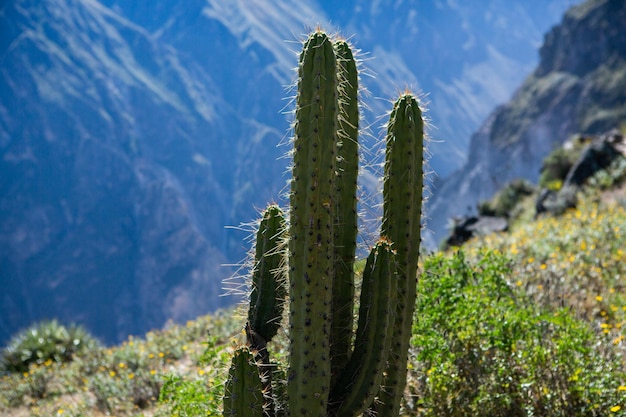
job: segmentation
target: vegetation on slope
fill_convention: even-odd
[[[621,186],[606,193],[589,193],[581,198],[578,207],[559,217],[544,217],[518,225],[510,232],[474,239],[459,250],[424,257],[412,346],[409,382],[404,408],[411,415],[541,415],[620,415],[626,408],[625,348],[626,300],[624,251],[626,247],[626,203]],[[114,415],[118,416],[219,415],[226,371],[233,348],[243,342],[242,315],[227,311],[135,338],[115,347],[91,347],[75,354],[69,363],[49,358],[32,362],[25,372],[9,372],[0,378],[0,414],[8,416],[59,416]],[[285,334],[271,347],[280,357]]]

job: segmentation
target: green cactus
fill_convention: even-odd
[[[394,105],[388,125],[383,195],[383,220],[380,239],[369,254],[363,274],[356,334],[353,330],[355,279],[353,270],[357,236],[358,112],[358,75],[354,58],[347,41],[334,41],[319,29],[309,36],[300,55],[294,129],[294,144],[288,227],[277,206],[271,206],[264,214],[257,237],[248,323],[246,327],[249,348],[256,352],[257,373],[264,382],[261,391],[266,398],[254,412],[274,415],[269,372],[261,370],[270,366],[265,344],[276,334],[281,302],[281,285],[288,281],[289,326],[288,331],[290,345],[285,397],[275,403],[285,404],[291,416],[324,416],[355,417],[371,410],[383,415],[398,415],[406,378],[406,365],[416,293],[422,195],[423,127],[422,114],[415,96],[404,93]],[[227,388],[243,379],[231,369]],[[227,394],[224,407],[226,416],[226,401],[234,402]],[[249,389],[258,392],[255,384]],[[250,379],[245,383],[258,384]]]
[[[259,417],[263,416],[264,402],[262,384],[258,369],[250,352],[245,346],[236,350],[233,356],[225,389],[223,417]]]
[[[249,338],[249,344],[255,349],[260,349],[275,336],[280,326],[286,293],[286,278],[282,277],[284,262],[283,243],[286,230],[286,224],[282,210],[277,205],[270,205],[264,212],[256,236],[254,263],[252,273],[252,284],[248,314]]]
[[[396,309],[392,350],[395,354],[390,356],[384,385],[379,392],[377,406],[375,410],[378,416],[395,416],[399,414],[400,403],[406,382],[408,353],[416,296],[418,255],[421,241],[421,213],[423,182],[423,152],[424,124],[421,110],[416,100],[411,94],[405,93],[394,104],[387,127],[386,144],[386,157],[384,170],[382,235],[394,243],[399,267],[399,297]]]
[[[359,152],[358,143],[359,110],[358,105],[358,75],[356,63],[350,45],[344,40],[338,40],[334,45],[337,58],[337,68],[339,97],[338,104],[339,111],[338,130],[338,166],[336,180],[337,195],[336,202],[336,216],[334,240],[334,275],[332,295],[331,367],[334,371],[332,382],[333,386],[350,355],[354,314],[354,261],[357,243],[358,226],[357,207],[357,185]]]

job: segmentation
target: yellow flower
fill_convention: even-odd
[[[133,373],[129,373],[128,376],[129,379],[133,379],[135,376],[135,374]]]
[[[57,411],[57,415],[60,415],[64,413],[64,410],[62,409],[58,409]]]
[[[612,407],[611,406],[610,411],[614,413],[619,411],[621,408],[621,406],[619,405],[617,405]]]
[[[203,374],[204,376],[205,372],[203,369],[199,369],[198,371],[198,375],[202,376]]]
[[[544,270],[547,268],[547,265],[544,263],[542,263],[540,267],[543,271]]]
[[[115,371],[111,370],[109,373],[109,374],[111,377],[115,377],[116,373]]]
[[[600,295],[599,295],[595,297],[596,301],[601,302],[603,301],[603,297]]]
[[[151,371],[150,369],[150,374],[153,375],[157,374],[156,373],[156,370],[152,369]]]
[[[125,363],[121,362],[117,365],[120,366],[118,367],[122,369],[126,367]]]
[[[622,385],[621,384],[618,388],[618,391],[626,391],[626,386]]]

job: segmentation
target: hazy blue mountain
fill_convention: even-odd
[[[433,141],[431,166],[443,177],[463,164],[470,135],[496,103],[503,102],[535,64],[542,35],[572,2],[567,0],[532,1],[484,0],[479,7],[464,6],[455,1],[361,1],[227,0],[9,0],[0,4],[0,290],[0,343],[32,321],[50,317],[82,323],[109,343],[163,324],[167,319],[184,320],[234,301],[224,297],[221,280],[235,269],[221,265],[239,262],[246,253],[246,233],[227,228],[254,219],[256,210],[285,192],[288,147],[278,145],[288,142],[290,84],[302,35],[315,25],[339,29],[361,48],[366,74],[361,81],[370,92],[364,124],[371,126],[363,142],[374,148],[391,98],[406,86],[428,92]],[[364,154],[369,161],[376,161],[376,154]]]

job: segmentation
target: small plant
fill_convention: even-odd
[[[0,371],[24,373],[28,371],[30,364],[42,364],[49,360],[56,362],[70,362],[76,354],[98,347],[99,343],[81,326],[73,325],[68,328],[62,325],[56,320],[39,322],[14,336],[1,354]]]
[[[554,189],[556,184],[562,184],[571,168],[572,168],[578,159],[584,147],[590,141],[583,137],[576,137],[569,142],[570,146],[561,146],[552,151],[544,160],[541,169],[539,181],[539,186],[543,188]]]
[[[534,193],[534,187],[527,181],[519,179],[510,182],[504,187],[496,193],[496,194],[491,200],[482,202],[478,208],[479,214],[484,215],[505,217],[510,218],[515,216],[515,210],[519,203],[526,197]]]

